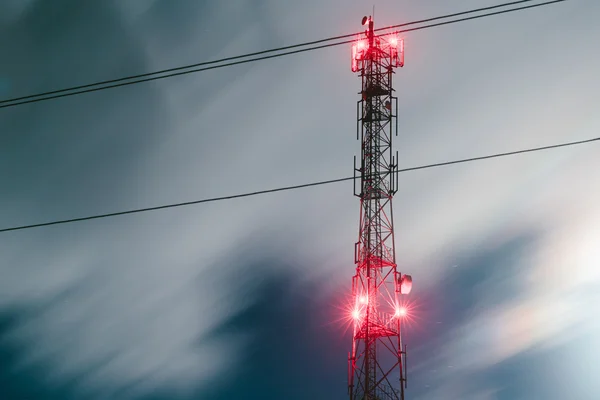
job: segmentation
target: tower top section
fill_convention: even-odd
[[[399,36],[397,32],[375,35],[374,24],[373,18],[365,16],[362,20],[362,25],[367,27],[363,34],[359,34],[352,46],[351,70],[354,72],[362,71],[369,62],[381,63],[388,68],[404,67],[404,41]]]

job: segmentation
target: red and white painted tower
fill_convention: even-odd
[[[392,210],[392,199],[397,190],[397,153],[393,154],[392,137],[397,135],[397,98],[392,87],[392,78],[395,67],[402,67],[404,62],[404,44],[397,34],[375,35],[372,17],[363,17],[363,25],[368,28],[352,45],[351,71],[359,73],[362,81],[361,99],[357,104],[357,138],[361,143],[361,158],[359,167],[355,164],[355,194],[361,202],[359,237],[355,245],[356,273],[352,281],[352,317],[354,322],[352,351],[349,355],[349,394],[351,400],[364,400],[403,399],[406,386],[406,348],[401,339],[402,321],[407,311],[401,296],[409,293],[412,286],[412,278],[399,272],[396,264]]]

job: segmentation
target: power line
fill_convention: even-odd
[[[90,216],[26,225],[0,229],[0,233],[68,223],[78,222],[111,217],[180,207],[241,198],[259,195],[305,188],[330,184],[353,180],[355,177],[345,177],[302,184],[239,194],[217,197],[151,207],[130,210],[104,214],[99,214]],[[402,173],[432,168],[477,161],[539,151],[590,143],[600,141],[600,136],[596,138],[532,148],[463,159],[455,160],[399,169],[397,172]]]
[[[377,31],[393,29],[415,24],[430,22],[441,19],[450,18],[482,11],[488,11],[493,9],[502,8],[514,5],[531,2],[533,0],[522,0],[520,1],[516,1],[509,3],[505,3],[493,6],[490,6],[456,13],[438,17],[435,17],[418,21],[413,21],[409,23],[406,23],[375,29]],[[483,14],[479,16],[456,20],[451,22],[460,22],[472,19],[502,14],[505,13],[543,6],[566,1],[567,0],[560,0],[556,1],[547,1],[542,3],[510,9],[491,13]],[[432,25],[436,27],[440,25]]]
[[[0,109],[93,92],[178,76],[269,59],[352,43],[354,40],[347,40],[315,46],[313,45],[356,36],[358,32],[329,38],[240,55],[153,72],[141,74],[62,89],[4,100],[0,101]],[[437,23],[396,31],[400,33],[409,32],[502,14],[563,2],[568,0],[554,0],[541,3],[498,11]],[[476,9],[400,24],[377,30],[393,29],[443,19],[529,2],[535,0],[522,0]],[[283,50],[297,49],[292,51],[283,51]]]
[[[44,96],[84,89],[96,86],[105,85],[136,79],[203,66],[231,61],[243,58],[253,57],[270,53],[293,49],[300,47],[304,47],[331,41],[353,37],[360,33],[353,33],[328,38],[291,45],[260,51],[203,62],[146,73],[138,74],[120,78],[96,82],[67,88],[2,100],[0,102],[2,104]],[[535,0],[522,0],[486,7],[425,19],[409,22],[389,27],[376,29],[378,31],[413,25],[421,23],[431,22],[436,20],[448,18],[510,6],[518,4],[530,2]]]

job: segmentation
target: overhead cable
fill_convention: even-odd
[[[319,44],[351,37],[355,37],[360,33],[352,33],[313,41],[230,57],[152,72],[77,86],[14,98],[0,101],[0,109],[88,93],[146,82],[222,68],[301,53],[352,43],[355,39],[333,42],[335,43]],[[394,33],[403,33],[441,26],[502,14],[564,2],[568,0],[555,0],[503,10],[457,19],[400,30]],[[405,23],[377,29],[377,31],[394,29],[422,23],[504,7],[534,1],[532,0],[523,0],[471,10]],[[283,50],[297,49],[290,51]]]
[[[70,223],[140,213],[207,203],[228,200],[279,192],[299,189],[336,183],[353,180],[356,177],[346,177],[334,179],[326,180],[296,185],[263,190],[225,196],[208,198],[190,201],[136,209],[110,213],[93,215],[84,217],[75,218],[4,228],[0,229],[0,233]],[[600,137],[595,138],[532,148],[468,158],[404,168],[397,171],[399,173],[404,173],[408,172],[477,161],[547,150],[590,143],[600,141]]]

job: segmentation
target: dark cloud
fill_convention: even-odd
[[[134,92],[130,90],[110,91],[3,109],[0,114],[0,120],[3,127],[0,137],[0,185],[5,188],[10,200],[29,210],[29,217],[46,220],[53,216],[89,212],[101,204],[109,207],[119,201],[119,194],[131,185],[124,173],[132,164],[132,155],[152,145],[163,131],[165,119],[164,106],[154,87],[141,85]],[[1,43],[0,52],[10,55],[10,62],[0,65],[0,76],[9,81],[12,89],[8,97],[14,97],[145,71],[146,57],[139,43],[123,23],[111,2],[84,3],[70,0],[35,2],[20,19],[2,30],[2,36],[12,38]],[[135,120],[136,130],[130,129]],[[13,210],[11,217],[19,214]]]
[[[8,400],[26,400],[30,399],[49,400],[55,400],[62,399],[66,400],[75,399],[72,386],[68,384],[57,386],[51,385],[44,381],[45,372],[43,368],[31,367],[24,370],[16,367],[20,360],[24,352],[22,348],[14,345],[10,345],[3,339],[6,334],[10,332],[21,322],[29,317],[23,310],[15,310],[10,312],[4,312],[0,314],[0,398]]]
[[[337,336],[332,329],[324,328],[328,322],[321,303],[310,299],[318,289],[313,284],[297,284],[295,275],[285,272],[271,274],[266,271],[272,268],[263,269],[264,264],[245,267],[243,271],[259,271],[255,278],[263,280],[258,287],[256,299],[247,309],[234,316],[212,333],[216,335],[248,334],[252,337],[243,348],[235,368],[221,377],[218,390],[207,389],[200,397],[214,399],[267,399],[344,398],[346,386],[346,353],[350,340],[342,340],[340,328]]]
[[[5,55],[0,70],[0,86],[4,99],[182,65],[216,58],[223,48],[240,36],[249,26],[258,26],[259,38],[255,50],[276,45],[277,37],[269,16],[260,12],[265,2],[243,2],[231,17],[222,9],[204,2],[175,2],[157,1],[148,11],[143,24],[131,24],[123,18],[117,2],[81,2],[73,0],[35,1],[17,20],[0,28],[0,53]],[[0,185],[6,195],[3,201],[18,204],[20,208],[37,210],[28,217],[46,220],[56,215],[88,214],[94,211],[130,207],[138,202],[136,190],[140,185],[130,172],[140,165],[139,156],[166,136],[172,135],[174,127],[159,83],[146,83],[137,85],[0,110]],[[169,79],[169,84],[176,86],[186,79],[194,84],[193,103],[186,104],[197,114],[222,91],[256,67],[251,65],[234,71],[214,71],[209,73]],[[199,26],[208,31],[198,42],[200,46],[197,53],[187,52],[190,60],[173,59],[172,49],[184,48],[191,35],[198,35]],[[210,147],[205,145],[215,140],[209,127],[200,127],[198,134],[202,139],[197,148],[197,156],[201,157]],[[145,160],[149,174],[169,167],[161,159]]]
[[[500,304],[518,295],[522,290],[519,280],[522,276],[523,260],[531,246],[540,238],[540,232],[534,229],[528,229],[506,237],[498,237],[494,240],[481,240],[473,250],[466,249],[448,257],[448,261],[437,284],[425,291],[419,291],[417,281],[412,298],[416,300],[414,307],[414,318],[407,330],[406,341],[409,347],[411,385],[413,393],[422,395],[437,387],[451,387],[457,384],[464,393],[473,393],[498,383],[498,379],[492,379],[486,375],[486,379],[465,379],[464,374],[460,372],[454,373],[452,369],[463,363],[462,359],[448,359],[439,356],[448,354],[449,348],[455,345],[453,333],[468,324],[479,311]],[[481,351],[481,346],[474,342],[472,351]],[[462,356],[471,358],[472,354],[467,353]]]
[[[474,393],[483,386],[496,387],[495,399],[502,400],[543,398],[548,399],[558,399],[567,398],[575,400],[586,400],[594,398],[600,387],[599,383],[594,378],[594,364],[589,362],[593,357],[582,357],[582,349],[594,350],[597,345],[596,334],[582,333],[577,333],[574,338],[551,349],[534,349],[523,352],[514,357],[462,378],[468,384],[464,387]]]
[[[220,274],[242,277],[240,290],[231,292],[234,299],[245,303],[245,308],[227,319],[209,333],[198,338],[199,342],[209,342],[215,338],[231,337],[233,347],[240,336],[246,337],[245,344],[236,355],[235,367],[220,374],[217,379],[207,382],[193,395],[180,396],[158,390],[153,395],[141,396],[140,400],[150,400],[166,398],[239,399],[264,399],[345,398],[346,388],[346,355],[350,343],[349,338],[343,335],[343,325],[331,324],[330,318],[336,311],[331,300],[315,300],[314,294],[320,291],[316,284],[301,282],[289,262],[270,256],[255,256],[251,263],[230,266],[229,270]],[[81,388],[78,383],[86,378],[87,371],[83,371],[73,384],[56,387],[45,381],[46,372],[41,368],[31,366],[15,369],[22,355],[22,349],[3,340],[0,350],[0,373],[3,391],[2,399],[11,400],[35,398],[41,400],[81,398],[97,399],[106,395],[88,392],[88,396],[81,397]],[[12,331],[19,323],[36,316],[44,310],[36,309],[31,311],[21,310],[5,314],[1,320],[0,338],[5,334]],[[117,399],[127,399],[135,392],[136,382],[111,392],[109,398]],[[94,365],[88,369],[91,374],[99,365]]]
[[[200,388],[192,394],[180,395],[157,389],[150,395],[134,397],[137,381],[109,393],[112,399],[136,398],[142,400],[183,399],[294,399],[315,398],[346,399],[346,356],[350,343],[348,335],[343,333],[343,326],[332,324],[331,316],[339,313],[334,304],[340,300],[313,295],[322,291],[318,284],[304,281],[295,271],[302,270],[300,261],[288,259],[283,242],[262,237],[256,240],[244,240],[245,246],[216,264],[228,266],[200,275],[198,279],[228,280],[235,283],[229,293],[231,300],[245,306],[209,332],[198,338],[198,345],[220,338],[231,338],[233,345],[243,338],[244,346],[238,347],[234,367],[222,372],[216,379],[199,383]],[[543,392],[549,398],[557,398],[557,389],[564,397],[569,394],[566,382],[589,384],[572,399],[587,399],[586,394],[592,393],[590,372],[572,355],[572,344],[561,346],[555,351],[528,351],[480,371],[453,374],[438,356],[448,350],[450,333],[469,322],[473,311],[482,303],[501,301],[499,296],[514,297],[520,292],[520,288],[510,286],[512,276],[519,277],[520,261],[539,237],[539,231],[529,230],[508,238],[482,242],[473,253],[465,252],[449,258],[448,269],[437,286],[426,292],[416,289],[413,298],[418,298],[414,324],[408,329],[406,341],[409,345],[409,394],[414,397],[425,394],[435,387],[453,388],[447,393],[465,393],[473,395],[489,388],[497,388],[496,399],[525,399]],[[43,400],[81,398],[97,399],[106,398],[106,394],[90,393],[82,398],[78,382],[85,379],[86,371],[71,383],[56,387],[46,382],[44,369],[33,367],[16,370],[22,349],[0,341],[0,380],[7,400],[34,398]],[[0,338],[20,322],[44,310],[21,310],[14,313],[5,313],[0,320]],[[493,292],[480,291],[490,280],[504,276],[510,278],[498,281]],[[563,379],[559,389],[549,386],[548,381]],[[581,337],[593,345],[593,337]],[[93,373],[96,366],[89,366],[89,373]],[[574,368],[578,374],[568,374]]]

